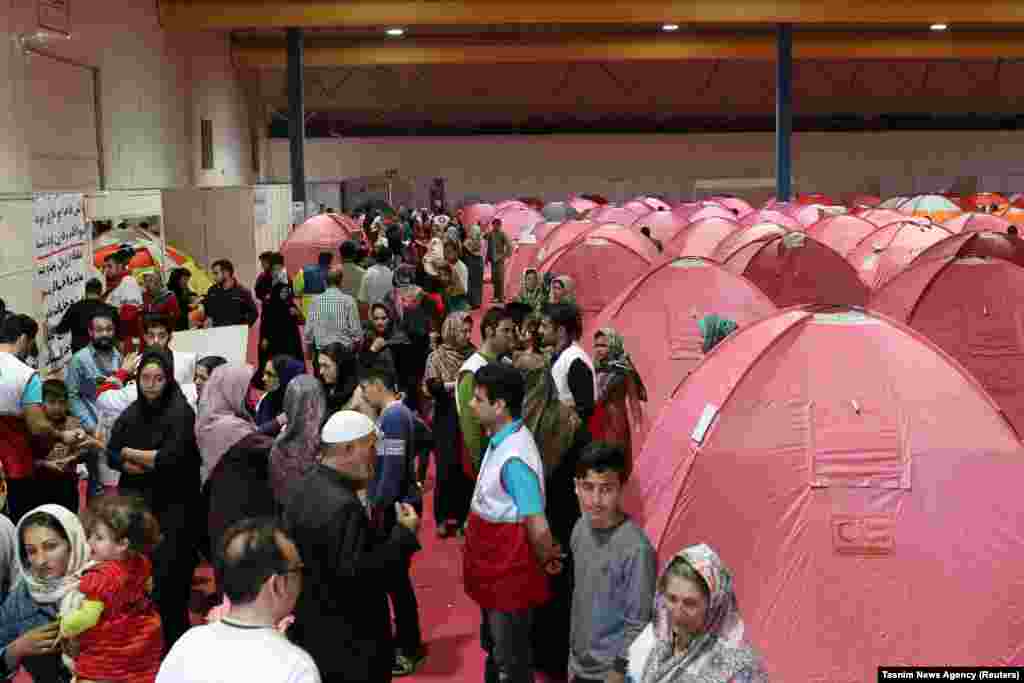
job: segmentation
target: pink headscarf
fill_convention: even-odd
[[[228,450],[244,438],[255,432],[257,428],[245,407],[245,401],[254,372],[253,368],[244,364],[232,363],[216,368],[205,385],[199,404],[195,431],[202,459],[201,468],[201,483],[204,484]]]

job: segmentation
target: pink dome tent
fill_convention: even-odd
[[[896,275],[928,247],[948,237],[952,233],[937,225],[922,226],[915,223],[900,222],[883,227],[862,240],[850,253],[847,259],[858,273],[859,277],[873,290],[882,286]]]
[[[796,308],[783,311],[740,330],[719,344],[680,386],[655,423],[630,482],[628,508],[644,526],[663,563],[684,546],[701,542],[712,544],[733,573],[737,598],[751,640],[762,652],[772,681],[851,683],[876,680],[879,665],[1019,665],[1024,663],[1024,625],[1018,610],[1024,599],[1019,567],[1024,558],[1024,540],[1017,526],[1024,513],[1019,484],[1024,478],[1024,452],[1014,432],[981,386],[959,364],[912,329],[880,316],[846,309]]]
[[[749,281],[728,271],[719,264],[700,258],[683,258],[672,261],[663,261],[631,284],[594,318],[585,325],[583,345],[591,349],[595,330],[609,326],[616,328],[626,338],[626,347],[647,389],[647,425],[634,425],[634,456],[638,455],[639,447],[654,418],[675,387],[703,358],[701,333],[697,324],[698,318],[714,313],[731,319],[743,326],[773,313],[775,308],[765,295]]]
[[[945,221],[940,225],[953,233],[985,231],[1005,233],[1013,223],[997,215],[982,213],[974,213],[968,212]]]
[[[771,236],[767,239],[750,243],[735,252],[723,262],[726,268],[734,273],[742,275],[758,286],[778,308],[804,304],[849,305],[864,306],[868,299],[869,291],[850,264],[832,249],[801,232],[793,231],[781,236]]]
[[[576,284],[577,304],[584,313],[598,313],[633,281],[645,273],[661,256],[654,243],[638,232],[613,225],[605,225],[583,235],[569,245],[548,255],[539,267],[540,272],[570,276]]]
[[[653,196],[645,196],[643,197],[637,198],[653,211],[670,211],[672,208],[670,204],[661,198]]]
[[[511,208],[531,208],[520,199],[510,199],[502,201],[495,205],[496,213]]]
[[[631,226],[638,218],[637,214],[627,208],[612,206],[606,206],[594,211],[589,217],[593,222],[601,224],[606,223],[613,223],[625,226]]]
[[[980,382],[1000,406],[1019,434],[1024,434],[1024,344],[1019,327],[1024,311],[1024,268],[1005,260],[970,257],[924,260],[907,269],[873,294],[870,305],[872,309],[908,324],[962,363]]]
[[[713,201],[734,212],[737,217],[741,218],[755,211],[752,206],[741,198],[726,196],[712,197]]]
[[[522,232],[531,228],[536,225],[545,221],[544,217],[539,211],[528,207],[510,206],[496,212],[493,219],[500,219],[502,223],[502,229],[510,239],[517,240]],[[490,226],[488,225],[484,231],[488,231]]]
[[[292,231],[279,250],[285,261],[286,270],[293,275],[306,265],[316,264],[320,253],[326,251],[333,253],[337,259],[338,250],[342,242],[351,239],[353,234],[359,231],[358,225],[349,217],[338,214],[320,214],[310,218]]]
[[[671,211],[654,211],[636,221],[631,228],[637,231],[644,227],[650,228],[651,235],[656,239],[666,242],[670,241],[680,231],[686,227],[687,223]]]
[[[576,220],[563,223],[547,231],[546,235],[539,243],[533,264],[537,265],[551,254],[569,245],[582,235],[599,227],[597,223],[587,220]]]
[[[854,209],[864,209],[873,208],[877,206],[881,203],[882,199],[878,196],[866,194],[856,194],[844,199],[846,205]]]
[[[715,203],[706,203],[695,210],[680,211],[679,207],[675,211],[679,211],[680,217],[685,219],[691,223],[700,221],[711,218],[719,218],[728,220],[738,222],[738,217],[729,209]]]
[[[585,214],[587,212],[602,205],[597,202],[579,196],[571,195],[567,202],[571,207],[581,214]]]
[[[763,209],[754,212],[748,213],[739,221],[741,225],[750,226],[762,223],[772,223],[791,230],[803,230],[804,226],[794,218],[785,213],[771,209]]]
[[[724,263],[735,253],[750,244],[768,241],[776,237],[786,234],[787,229],[772,223],[762,223],[748,227],[744,227],[734,231],[724,238],[716,247],[710,258],[718,263]]]
[[[872,208],[866,210],[853,212],[853,214],[880,227],[894,222],[911,220],[925,224],[931,223],[929,219],[925,218],[911,217],[894,209]]]
[[[791,208],[787,213],[797,220],[802,225],[806,227],[813,225],[829,215],[825,213],[816,205],[805,205]]]
[[[639,218],[651,213],[654,209],[645,202],[642,198],[639,198],[628,201],[623,207],[633,213]]]
[[[673,256],[710,256],[721,242],[734,231],[744,229],[739,223],[729,219],[717,217],[713,217],[690,223],[665,245],[665,252]]]
[[[861,217],[850,215],[828,217],[808,227],[806,231],[808,235],[831,248],[841,255],[845,257],[865,238],[877,230],[879,226]]]
[[[983,258],[997,258],[1010,261],[1024,268],[1024,241],[1001,232],[967,232],[953,235],[933,245],[922,252],[912,261],[911,266],[929,260],[938,259],[976,257]]]
[[[561,224],[552,222],[544,222],[533,227],[533,240],[523,240],[523,236],[514,244],[512,254],[506,262],[505,267],[506,289],[514,294],[518,294],[521,278],[524,271],[535,264],[541,243],[548,234]]]
[[[485,203],[477,203],[466,206],[460,210],[460,220],[464,226],[468,227],[475,224],[485,230],[489,229],[490,221],[498,210],[493,205]]]

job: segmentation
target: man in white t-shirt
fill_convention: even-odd
[[[218,555],[218,578],[231,605],[226,615],[216,622],[192,628],[176,642],[162,664],[155,683],[321,683],[320,673],[310,655],[289,641],[278,625],[292,613],[302,588],[304,569],[297,547],[276,522],[265,518],[239,522],[225,533]]]

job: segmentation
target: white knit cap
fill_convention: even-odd
[[[349,443],[363,438],[377,429],[372,420],[363,414],[355,411],[343,410],[332,415],[323,427],[321,437],[323,443],[332,444]]]

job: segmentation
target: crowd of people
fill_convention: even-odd
[[[652,543],[622,509],[622,490],[631,473],[631,434],[644,416],[645,389],[618,331],[607,327],[594,333],[592,357],[580,343],[583,326],[572,279],[526,270],[516,296],[505,296],[504,264],[512,249],[499,220],[482,229],[445,215],[403,211],[374,221],[363,242],[349,241],[289,277],[280,253],[266,252],[252,292],[237,281],[231,261],[212,264],[216,284],[201,298],[189,292],[187,275],[148,273],[141,288],[118,251],[56,331],[73,335],[74,354],[62,380],[44,379],[30,365],[39,328],[29,316],[5,313],[0,324],[0,449],[8,517],[0,517],[0,675],[25,667],[36,682],[77,681],[182,683],[196,681],[386,681],[415,672],[428,657],[410,566],[417,551],[428,462],[434,460],[433,515],[439,539],[463,539],[465,592],[480,607],[486,682],[526,683],[539,671],[556,680],[652,683],[767,681],[759,656],[745,640],[728,570],[706,544],[682,549],[659,575]],[[259,321],[258,367],[170,350],[174,333],[193,326],[254,325]],[[204,558],[215,568],[216,590],[206,624],[190,628],[189,605],[195,571]],[[495,300],[479,317],[479,346],[473,344],[474,311],[482,307],[486,264],[490,264]],[[119,473],[116,496],[102,487],[101,465]],[[707,323],[720,340],[729,321]]]

